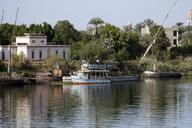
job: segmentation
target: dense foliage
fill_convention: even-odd
[[[15,36],[21,36],[25,33],[44,33],[48,38],[48,42],[54,42],[57,44],[62,44],[71,45],[70,60],[75,62],[85,60],[94,61],[99,60],[103,62],[113,62],[118,63],[120,67],[125,67],[129,65],[135,70],[138,63],[138,61],[154,38],[154,36],[158,29],[161,28],[155,40],[156,42],[152,48],[147,55],[151,57],[152,55],[154,61],[154,56],[157,63],[159,63],[159,69],[162,70],[171,69],[171,63],[174,59],[183,58],[184,59],[192,56],[192,27],[188,26],[185,26],[181,23],[177,23],[176,25],[179,29],[179,43],[182,45],[178,47],[170,47],[170,42],[166,35],[163,27],[158,25],[151,19],[147,19],[133,26],[131,24],[125,25],[121,28],[105,22],[99,17],[95,17],[88,22],[88,26],[87,30],[81,31],[76,30],[72,23],[67,20],[59,21],[52,27],[49,23],[45,22],[41,24],[21,25],[17,25]],[[6,45],[11,43],[13,35],[12,31],[14,26],[10,24],[6,23],[1,25],[0,36],[0,45]],[[14,63],[14,67],[20,68],[28,63],[26,60],[19,59],[16,55],[14,59],[19,61],[22,63]],[[48,58],[45,62],[50,66],[55,60],[59,63],[60,59],[56,57],[52,57],[52,59]],[[146,35],[141,35],[141,29],[146,26],[150,28],[150,34]],[[151,61],[150,59],[146,59],[142,66],[143,69],[147,68],[150,69],[151,65],[146,66],[145,64],[149,64],[146,60]],[[187,61],[185,62],[189,63],[192,61]],[[133,62],[135,63],[128,63]]]

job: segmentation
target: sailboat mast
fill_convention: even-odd
[[[165,22],[169,16],[171,12],[176,5],[178,1],[179,0],[175,0],[175,1],[170,9],[164,19],[162,23],[158,29],[156,33],[153,38],[152,43],[149,45],[144,54],[139,62],[138,67],[139,67],[141,63],[144,59],[147,54],[151,48],[155,43],[155,41],[162,27],[165,23]]]
[[[10,76],[11,78],[11,70],[12,56],[11,58],[12,50],[12,42],[14,41],[14,37],[16,32],[16,27],[17,19],[19,10],[19,6],[17,9],[14,25],[13,29],[12,33],[13,31],[12,35],[11,44],[9,46],[9,58],[8,69],[8,73]]]
[[[4,10],[3,10],[1,19],[0,26],[0,30],[1,32],[1,28],[4,16]]]
[[[0,36],[1,36],[1,31],[3,21],[4,15],[4,10],[3,10],[1,19],[0,26]],[[2,38],[1,37],[0,38],[0,44],[1,46]]]

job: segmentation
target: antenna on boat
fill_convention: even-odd
[[[14,38],[16,31],[16,26],[17,20],[19,9],[19,7],[17,7],[17,12],[16,13],[14,25],[12,33],[12,37],[10,46],[9,47],[9,59],[8,68],[8,72],[10,76],[11,79],[11,60],[12,62],[11,55],[12,52],[11,51],[12,45],[13,40],[14,42]]]
[[[175,1],[170,9],[164,19],[162,23],[159,27],[155,35],[154,35],[152,43],[149,45],[144,54],[139,62],[138,67],[139,67],[141,63],[151,48],[155,43],[155,41],[162,27],[165,23],[165,22],[169,16],[173,9],[176,5],[178,1],[179,0],[175,0]]]

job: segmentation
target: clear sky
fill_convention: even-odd
[[[18,5],[20,9],[17,24],[25,24],[29,25],[33,23],[41,23],[45,21],[54,26],[58,20],[69,20],[73,24],[76,29],[81,30],[86,29],[88,23],[91,18],[95,17],[99,17],[106,22],[120,27],[126,25],[130,22],[134,25],[148,18],[153,19],[156,23],[161,24],[165,16],[171,7],[175,0],[0,0],[0,15],[1,17],[3,8],[5,12],[4,17],[4,22],[14,23],[15,16]],[[186,12],[192,9],[192,0],[179,0],[165,24],[165,26],[173,26],[177,22],[181,22],[186,23]]]

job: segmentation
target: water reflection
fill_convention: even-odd
[[[37,127],[107,127],[135,127],[139,128],[148,127],[182,127],[187,128],[192,125],[192,81],[190,76],[189,78],[177,79],[146,79],[142,81],[130,83],[122,83],[110,85],[72,85],[68,86],[54,85],[38,85],[15,88],[11,87],[4,88],[0,87],[0,127],[16,127],[20,128]]]

